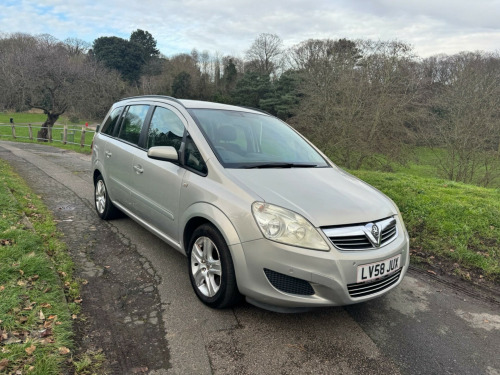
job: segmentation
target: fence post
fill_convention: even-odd
[[[48,126],[48,134],[49,142],[52,143],[52,127],[50,126]]]
[[[13,124],[11,125],[12,131],[12,137],[15,139],[16,138],[15,125]]]
[[[63,130],[63,139],[62,141],[64,145],[67,143],[67,124],[65,124]]]
[[[28,124],[29,138],[31,140],[33,140],[33,135],[32,130],[31,123]]]
[[[82,148],[85,146],[85,137],[86,127],[82,126],[81,135],[81,137],[80,144]]]

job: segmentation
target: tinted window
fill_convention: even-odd
[[[138,144],[141,131],[143,125],[148,111],[150,107],[147,105],[135,105],[128,107],[127,114],[125,114],[122,126],[120,131],[119,138],[134,144]]]
[[[101,132],[108,135],[112,135],[113,132],[118,121],[120,115],[123,108],[119,107],[120,108],[115,108],[108,117],[102,128]]]
[[[202,158],[200,153],[194,142],[188,133],[186,140],[185,153],[184,162],[186,166],[191,168],[201,173],[206,174],[207,172],[207,168],[205,163]]]
[[[147,148],[158,146],[172,146],[179,152],[184,132],[184,125],[177,115],[172,111],[162,107],[157,107],[154,112],[148,133]]]

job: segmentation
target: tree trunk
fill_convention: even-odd
[[[47,117],[46,121],[42,124],[40,131],[38,131],[37,136],[37,140],[43,142],[47,142],[48,140],[48,128],[53,126],[61,114],[57,113],[47,113]]]

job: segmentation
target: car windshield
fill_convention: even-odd
[[[273,117],[267,115],[227,110],[199,109],[189,109],[190,113],[200,127],[221,164],[227,168],[296,168],[329,167],[324,158],[299,135],[285,123]]]

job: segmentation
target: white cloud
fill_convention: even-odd
[[[430,0],[318,0],[314,1],[292,0],[188,0],[168,1],[148,0],[123,2],[118,0],[90,0],[85,2],[74,0],[23,0],[19,1],[5,0],[0,4],[0,31],[6,32],[49,33],[60,39],[75,37],[91,42],[99,36],[116,36],[128,38],[131,32],[139,28],[150,32],[157,40],[160,51],[167,55],[189,51],[194,48],[242,56],[255,38],[261,33],[266,32],[278,34],[288,46],[310,38],[367,38],[377,40],[397,39],[412,44],[417,54],[424,56],[440,53],[454,53],[463,50],[497,50],[500,44],[500,0],[477,0],[473,3],[465,0],[442,0],[438,3]]]

